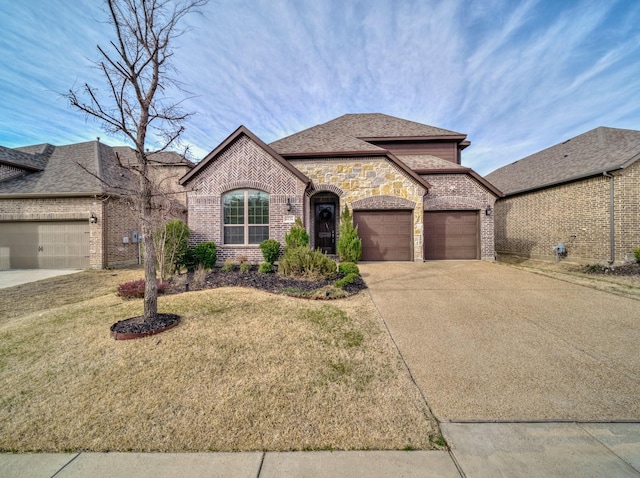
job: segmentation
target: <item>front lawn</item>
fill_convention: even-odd
[[[11,317],[0,320],[0,449],[7,451],[203,451],[361,449],[431,449],[439,439],[438,426],[405,369],[366,292],[336,301],[307,301],[244,288],[228,287],[159,297],[160,311],[181,314],[181,324],[168,332],[138,340],[116,341],[109,337],[109,326],[116,321],[142,313],[142,300],[125,301],[115,296],[115,285],[140,276],[142,271],[93,272],[65,276],[63,289],[50,285],[47,290],[65,291],[66,299],[39,297],[43,284],[0,290],[0,304],[12,299]],[[89,281],[101,276],[105,283],[100,286]]]

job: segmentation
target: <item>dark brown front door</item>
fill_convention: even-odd
[[[444,260],[479,259],[479,215],[477,211],[438,211],[436,212],[425,212],[424,219],[424,243],[426,260]]]
[[[335,208],[335,204],[315,204],[315,247],[323,252],[327,254],[335,254],[336,227]]]

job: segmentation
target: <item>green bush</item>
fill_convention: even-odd
[[[349,209],[346,205],[344,211],[340,214],[339,237],[337,243],[337,250],[341,261],[357,263],[360,259],[362,255],[362,243],[358,235],[358,228],[353,226],[353,218]]]
[[[194,250],[194,254],[197,260],[198,264],[200,264],[206,269],[211,269],[215,266],[216,260],[216,256],[217,248],[215,242],[204,242],[197,245]]]
[[[271,239],[267,239],[260,244],[260,248],[262,252],[265,262],[272,264],[276,262],[280,254],[280,250],[281,244],[277,240]]]
[[[222,272],[230,272],[234,270],[236,265],[236,264],[233,259],[229,258],[227,258],[221,269]]]
[[[258,273],[272,273],[273,271],[273,264],[268,262],[264,262],[259,265]]]
[[[633,252],[635,257],[638,262],[640,262],[640,248],[635,248]]]
[[[306,278],[314,280],[326,279],[326,280],[334,278],[337,273],[336,263],[319,250],[312,250],[307,246],[293,249],[287,249],[280,260],[278,269],[281,274]]]
[[[245,273],[249,272],[251,269],[251,264],[248,262],[241,262],[239,267],[240,271],[240,272]]]
[[[166,280],[171,275],[179,271],[184,261],[184,257],[189,247],[188,243],[190,231],[187,225],[179,219],[175,219],[168,222],[157,230],[154,235],[154,243],[156,250],[156,264],[162,280]]]
[[[291,228],[289,232],[285,236],[285,245],[286,243],[285,252],[289,249],[296,249],[302,247],[309,246],[309,235],[306,230],[300,218],[296,218],[296,220],[294,224]]]
[[[355,263],[351,262],[341,262],[338,266],[338,272],[343,275],[346,276],[350,274],[354,274],[358,276],[360,275],[358,266]]]
[[[349,273],[342,278],[334,283],[334,286],[341,289],[347,285],[352,284],[357,278],[358,280],[359,275],[355,273]]]

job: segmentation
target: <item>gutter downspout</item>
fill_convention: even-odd
[[[608,177],[610,186],[610,226],[610,258],[608,262],[609,264],[613,264],[615,260],[615,235],[614,237],[615,230],[614,201],[614,176],[605,171],[604,171],[602,176]]]

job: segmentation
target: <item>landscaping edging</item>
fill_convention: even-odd
[[[129,340],[141,338],[163,332],[177,326],[180,320],[180,316],[173,314],[162,313],[157,315],[153,322],[144,321],[144,316],[137,316],[114,323],[110,328],[110,335],[116,340]]]

